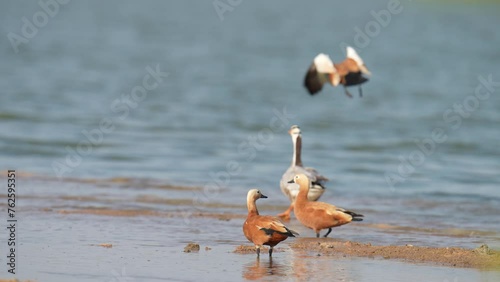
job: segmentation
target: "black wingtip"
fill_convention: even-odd
[[[325,186],[320,182],[316,181],[311,183],[314,187],[314,185],[321,187],[322,189],[326,189]]]
[[[305,89],[306,88],[309,95],[312,96],[316,95],[319,91],[320,90],[315,90],[311,88],[313,87],[308,86],[310,85],[304,84]]]
[[[288,232],[287,234],[289,234],[288,236],[292,237],[296,237],[296,235],[299,236],[300,234],[293,230],[289,229],[285,227]]]
[[[272,236],[274,233],[275,232],[276,232],[275,230],[267,228],[260,228],[260,230],[264,231],[266,235]]]
[[[298,233],[289,229],[285,227],[287,231],[288,232],[281,232],[268,228],[260,228],[260,230],[264,231],[266,235],[272,236],[276,231],[277,233],[291,237],[297,237],[294,235],[299,235]]]
[[[352,217],[352,221],[363,221],[363,219],[364,215],[355,213],[356,212],[349,211],[345,211],[345,213],[351,215]]]

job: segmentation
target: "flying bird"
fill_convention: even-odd
[[[310,95],[314,95],[320,91],[325,83],[330,83],[332,86],[343,85],[346,95],[352,98],[352,94],[347,89],[347,87],[352,86],[359,85],[359,94],[362,98],[362,93],[361,84],[369,80],[363,75],[371,75],[370,71],[366,67],[362,59],[352,47],[349,46],[346,48],[347,56],[345,60],[337,64],[333,63],[328,55],[321,53],[315,57],[306,74],[304,81],[304,85],[307,89]]]

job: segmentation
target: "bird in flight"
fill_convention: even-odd
[[[370,71],[366,67],[362,59],[352,47],[349,46],[346,48],[347,56],[345,60],[337,64],[333,63],[328,55],[321,53],[315,57],[307,72],[304,80],[304,84],[310,95],[315,95],[320,91],[325,83],[329,83],[333,86],[336,86],[340,84],[344,86],[345,94],[352,99],[352,94],[347,89],[347,87],[352,86],[359,85],[359,94],[362,98],[362,93],[361,84],[369,80],[364,75],[371,75]]]

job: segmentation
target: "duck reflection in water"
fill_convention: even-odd
[[[242,277],[249,280],[260,280],[266,277],[273,276],[286,276],[287,270],[291,268],[272,260],[274,259],[271,257],[269,257],[269,261],[265,260],[261,262],[258,256],[255,261],[247,264],[243,266],[243,270]]]

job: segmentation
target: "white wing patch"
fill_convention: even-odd
[[[348,46],[347,47],[347,57],[352,59],[356,62],[358,66],[360,66],[364,65],[364,63],[360,56],[357,53],[352,47]]]
[[[335,67],[334,67],[333,63],[328,55],[321,53],[314,58],[314,64],[316,68],[319,73],[332,73],[336,71]]]

